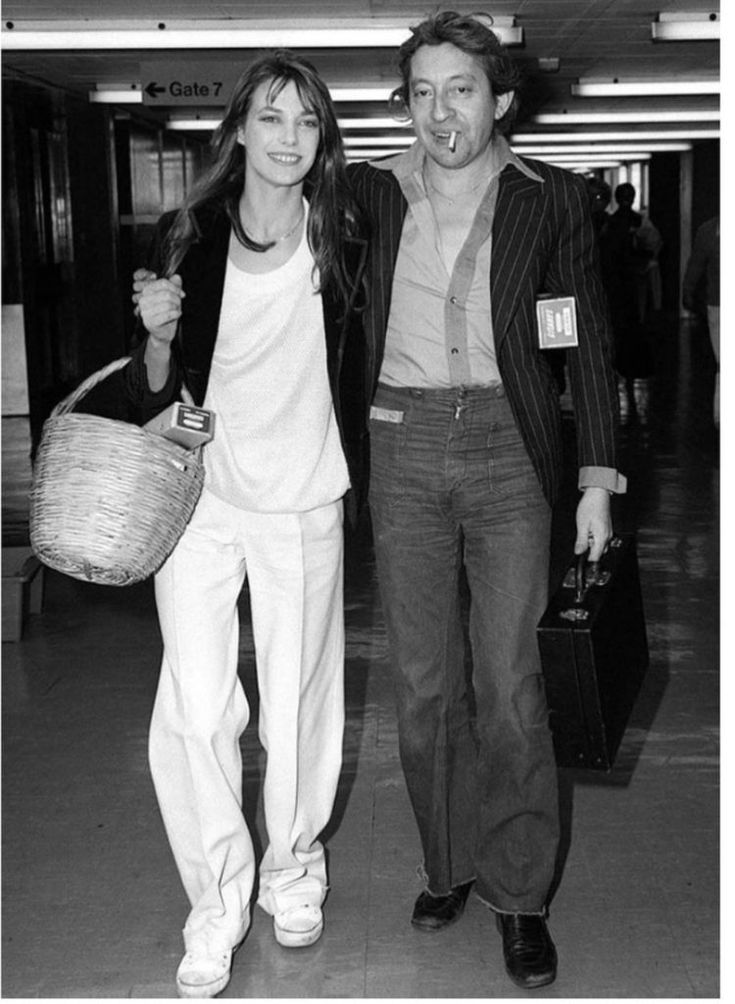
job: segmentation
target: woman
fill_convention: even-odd
[[[259,734],[267,755],[264,800],[268,845],[259,868],[258,904],[272,916],[276,940],[287,948],[312,944],[321,935],[327,881],[324,850],[317,837],[330,818],[340,769],[343,720],[342,498],[348,491],[351,508],[362,493],[365,402],[361,332],[356,316],[366,244],[356,234],[356,214],[349,198],[339,131],[327,88],[309,63],[289,52],[279,51],[261,57],[240,78],[213,141],[213,164],[179,212],[160,221],[152,269],[160,278],[137,282],[140,317],[148,335],[126,370],[129,394],[147,417],[177,398],[183,381],[196,401],[216,413],[215,437],[204,449],[205,487],[189,526],[154,582],[165,651],[150,733],[150,762],[157,796],[177,865],[192,906],[183,932],[186,952],[176,975],[179,996],[212,997],[228,984],[232,953],[247,933],[256,861],[241,806],[240,737],[248,721],[248,704],[238,677],[238,594],[248,578],[260,700]]]

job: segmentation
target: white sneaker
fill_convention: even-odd
[[[185,953],[176,973],[176,984],[178,996],[182,998],[213,998],[225,988],[230,980],[233,949],[228,949],[212,954],[197,950]]]
[[[277,942],[282,946],[291,948],[300,947],[306,947],[315,943],[321,936],[324,924],[322,911],[320,907],[308,904],[303,904],[289,908],[274,915],[274,932]]]

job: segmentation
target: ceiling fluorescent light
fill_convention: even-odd
[[[354,148],[368,146],[392,146],[405,148],[413,144],[416,138],[413,135],[409,136],[399,136],[395,137],[385,136],[349,136],[344,138],[344,144],[346,148]]]
[[[639,162],[651,159],[651,153],[624,153],[620,152],[612,154],[554,154],[547,151],[542,155],[551,158],[559,163],[566,162],[570,163],[582,161],[592,163],[600,161],[607,161],[614,159],[622,162],[627,161]],[[520,151],[522,154],[526,151]]]
[[[314,48],[397,48],[407,36],[406,30],[386,29],[358,30],[334,28],[324,35],[321,30],[265,29],[200,28],[194,29],[134,29],[107,31],[98,28],[79,31],[53,30],[25,31],[21,29],[2,31],[2,49],[20,51],[42,50],[61,51],[200,49],[204,50],[219,49]]]
[[[534,155],[540,153],[559,154],[572,153],[601,154],[613,155],[625,153],[638,154],[660,152],[685,152],[692,149],[692,145],[688,143],[675,143],[655,142],[644,144],[599,144],[587,145],[583,143],[577,144],[555,145],[531,144],[517,144],[514,140],[511,145],[515,152],[524,155]]]
[[[590,163],[583,161],[573,164],[566,164],[560,163],[550,158],[545,161],[553,166],[557,166],[580,174],[603,169],[612,169],[619,168],[623,166],[620,161],[612,160],[606,162]]]
[[[669,12],[659,14],[658,19],[651,24],[652,37],[653,41],[675,41],[720,40],[720,16],[718,12]]]
[[[117,85],[119,86],[102,88],[88,92],[88,98],[91,103],[112,103],[116,104],[143,103],[143,98],[142,91],[135,85],[130,85],[126,87],[123,85]]]
[[[222,119],[214,119],[196,118],[194,119],[171,119],[166,122],[166,128],[170,130],[179,131],[210,131],[215,129],[220,123]]]
[[[578,83],[570,85],[572,95],[578,97],[620,97],[710,94],[720,94],[721,86],[719,79],[699,80],[679,80],[675,81],[653,80],[634,81],[630,80],[598,80],[581,78]]]
[[[641,123],[690,122],[720,121],[720,110],[691,110],[636,112],[562,113],[543,113],[533,116],[532,121],[539,125],[590,124]]]
[[[361,19],[290,21],[278,25],[275,21],[264,22],[222,18],[181,21],[142,22],[138,20],[22,21],[4,22],[1,35],[1,47],[7,50],[48,50],[193,49],[336,48],[396,48],[410,35],[410,19]],[[494,32],[506,46],[523,44],[523,29],[515,26],[513,17],[495,18]]]
[[[412,123],[409,121],[399,121],[389,117],[381,118],[338,118],[339,129],[350,130],[401,129],[411,128]]]
[[[647,130],[620,132],[587,132],[581,131],[577,133],[520,133],[513,136],[511,142],[516,143],[537,143],[541,142],[558,143],[565,142],[569,143],[580,142],[617,142],[623,141],[638,142],[646,142],[650,140],[672,140],[691,141],[699,139],[718,139],[720,134],[718,129],[686,130]]]
[[[383,88],[365,87],[347,88],[329,87],[331,97],[334,102],[387,102],[394,88],[387,87]]]
[[[351,162],[376,158],[383,158],[405,152],[405,148],[366,148],[368,149],[358,148],[352,151],[346,151],[346,161]]]

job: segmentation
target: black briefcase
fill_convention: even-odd
[[[611,769],[648,664],[648,649],[634,536],[622,534],[614,538],[598,564],[587,563],[584,554],[570,568],[550,602],[536,629],[545,682],[556,759],[559,766],[607,770]]]

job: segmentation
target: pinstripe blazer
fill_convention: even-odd
[[[509,163],[501,173],[493,227],[490,284],[493,331],[498,366],[514,416],[547,498],[553,503],[559,491],[562,467],[561,414],[556,386],[545,353],[538,349],[535,305],[539,294],[576,297],[579,346],[568,350],[566,355],[575,413],[579,467],[616,468],[617,396],[606,302],[598,271],[596,247],[585,182],[580,177],[537,161],[527,162],[544,181],[537,182]],[[363,162],[348,167],[353,189],[371,230],[368,269],[370,297],[365,319],[370,394],[374,393],[382,360],[391,298],[392,281],[407,204],[394,173]]]

